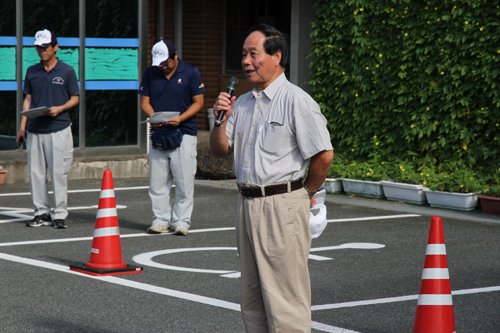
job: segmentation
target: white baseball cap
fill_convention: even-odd
[[[168,60],[168,59],[171,54],[175,54],[176,50],[174,45],[169,41],[165,40],[162,40],[154,45],[152,49],[152,66],[161,66],[164,62]]]
[[[53,40],[57,43],[57,40],[55,35],[50,31],[46,29],[39,31],[35,34],[34,44],[32,45],[37,46],[47,47],[51,45]]]

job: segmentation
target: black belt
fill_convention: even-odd
[[[260,187],[250,187],[242,185],[238,185],[239,190],[242,196],[248,198],[270,196],[278,194],[286,193],[297,190],[303,187],[302,179],[301,179],[290,182],[290,191],[287,183],[285,183]]]

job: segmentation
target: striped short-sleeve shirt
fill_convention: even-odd
[[[306,92],[289,82],[283,73],[263,91],[257,93],[256,89],[241,96],[236,101],[226,127],[226,134],[234,153],[234,161],[233,168],[239,184],[264,186],[304,178],[309,158],[322,151],[333,150],[326,124],[327,122],[318,105]]]

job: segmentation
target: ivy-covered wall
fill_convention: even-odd
[[[383,159],[406,158],[414,161],[433,160],[437,163],[448,161],[461,161],[468,166],[492,169],[500,167],[500,0],[447,0],[443,1],[405,0],[318,0],[316,6],[316,18],[313,24],[313,60],[311,64],[311,83],[314,95],[327,119],[335,151],[353,159],[365,160],[375,157]]]

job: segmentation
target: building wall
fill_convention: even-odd
[[[209,130],[209,126],[207,114],[207,109],[212,107],[220,91],[220,78],[222,71],[223,20],[224,22],[223,11],[224,5],[222,0],[205,1],[201,0],[183,0],[182,35],[182,60],[198,68],[205,86],[206,91],[204,95],[205,102],[204,107],[197,115],[198,130]],[[150,0],[148,4],[148,65],[151,65],[151,49],[158,40],[157,36],[158,12],[158,0]],[[165,23],[164,30],[166,39],[174,42],[174,0],[165,0]]]

